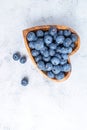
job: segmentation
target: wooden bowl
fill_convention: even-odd
[[[38,26],[26,29],[27,30],[23,30],[23,34],[25,45],[27,49],[29,56],[31,59],[33,63],[42,75],[46,78],[50,79],[51,81],[60,82],[64,81],[69,78],[69,77],[71,73],[71,71],[66,73],[65,72],[65,77],[64,78],[60,80],[54,79],[49,78],[46,74],[46,73],[42,71],[38,68],[36,63],[32,55],[31,54],[31,50],[28,45],[27,36],[28,33],[32,31],[36,31],[40,29],[44,31],[50,30],[48,29],[51,27],[56,27],[58,29],[67,30],[65,29],[69,30],[74,33],[78,36],[78,40],[75,42],[75,46],[76,46],[74,50],[73,49],[72,53],[69,54],[69,56],[70,57],[70,55],[72,55],[79,49],[80,45],[80,38],[76,32],[71,28],[66,26],[56,25],[46,25],[42,26]],[[68,63],[70,63],[71,65],[70,58],[68,59]]]

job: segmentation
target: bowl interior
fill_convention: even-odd
[[[34,32],[40,29],[44,31],[50,30],[48,29],[52,26],[54,26],[58,29],[60,29],[64,30],[68,29],[72,32],[76,34],[77,34],[78,38],[77,42],[75,42],[75,48],[69,56],[73,54],[79,49],[80,45],[80,39],[77,33],[72,29],[66,26],[52,25],[47,25],[43,26],[38,26],[34,27],[24,30],[23,29],[23,33],[25,44],[25,45],[27,49],[29,56],[31,59],[33,63],[38,69],[40,73],[44,75],[45,77],[49,79],[57,82],[61,82],[67,79],[68,79],[69,75],[70,77],[71,71],[66,73],[65,72],[65,76],[62,80],[52,79],[47,76],[45,72],[41,71],[37,66],[37,65],[32,55],[31,54],[31,50],[28,45],[27,36],[28,33],[32,31]],[[70,57],[68,60],[68,63],[70,63]]]

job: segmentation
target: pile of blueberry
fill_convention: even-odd
[[[51,27],[48,31],[38,30],[33,32],[29,32],[27,36],[27,39],[30,50],[31,48],[31,53],[34,58],[37,65],[39,69],[46,73],[49,78],[53,78],[59,80],[63,79],[67,73],[67,72],[71,71],[71,65],[68,61],[68,55],[74,50],[76,46],[75,47],[75,42],[76,42],[78,38],[76,34],[73,33],[69,30],[58,30],[57,28],[53,27]]]
[[[17,61],[19,60],[21,64],[24,64],[27,60],[26,56],[24,55],[25,56],[21,56],[19,52],[17,52],[13,54],[13,58],[16,62]],[[21,79],[21,83],[24,87],[25,86],[28,84],[28,78],[27,77],[23,77],[22,81]]]

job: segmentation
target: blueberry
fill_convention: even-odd
[[[63,65],[62,70],[62,71],[67,72],[71,71],[71,65],[67,63]]]
[[[61,62],[60,61],[58,57],[53,57],[51,60],[51,61],[53,65],[57,65]]]
[[[43,33],[45,34],[43,35],[48,35],[50,33],[47,31]]]
[[[76,42],[78,38],[76,34],[71,34],[71,38],[73,42]]]
[[[38,62],[40,60],[42,60],[42,56],[40,55],[39,55],[35,57],[35,61]]]
[[[46,63],[46,71],[51,71],[53,66],[52,63],[48,62],[50,63]]]
[[[66,54],[61,54],[61,57],[65,60],[69,59],[68,58],[68,55]]]
[[[40,50],[41,55],[44,55],[45,51],[49,49],[45,46],[43,46],[45,47]]]
[[[25,77],[21,80],[21,85],[25,86],[28,85],[28,79],[29,78]]]
[[[49,71],[48,73],[47,71],[47,76],[50,78],[54,78],[54,76],[53,72]]]
[[[46,52],[42,55],[45,57],[48,57],[49,55],[49,51],[47,50],[44,51]]]
[[[49,49],[49,54],[50,56],[54,56],[55,55],[55,51],[53,49]]]
[[[20,59],[20,63],[24,64],[27,60],[26,56],[22,56]]]
[[[63,45],[66,47],[69,47],[71,45],[72,41],[70,38],[66,38],[64,41]]]
[[[45,42],[47,46],[51,43],[52,43],[53,40],[51,36],[50,35],[46,35],[45,37],[44,35],[44,42]]]
[[[51,27],[49,30],[49,34],[53,36],[56,34],[57,34],[57,29],[55,27]]]
[[[34,46],[35,42],[31,41],[32,42],[28,42],[30,43],[28,44],[31,49],[34,49],[35,48],[35,44]]]
[[[63,74],[65,73],[61,72],[59,73],[54,77],[58,80],[59,80],[63,79],[65,75]]]
[[[61,55],[58,53],[56,53],[55,56],[59,58],[60,59],[61,59]]]
[[[57,65],[58,66],[53,66],[52,71],[54,74],[58,74],[61,70],[61,66]]]
[[[67,53],[69,53],[69,55],[72,51],[72,47],[68,47],[70,48],[67,48]]]
[[[53,38],[55,41],[58,35],[57,34],[53,36]]]
[[[51,58],[50,56],[48,57],[44,57],[43,55],[43,59],[45,62],[49,62]]]
[[[67,52],[68,54],[68,48],[62,47],[58,47],[56,51],[57,52],[66,54]]]
[[[31,52],[32,56],[36,57],[37,56],[38,56],[40,52],[36,50],[32,50]]]
[[[73,44],[72,42],[70,46],[72,47],[73,50],[75,47],[74,41]]]
[[[67,63],[67,60],[61,59],[60,61],[60,65],[65,65],[63,64]]]
[[[71,31],[69,30],[64,30],[64,36],[68,37],[69,36],[71,35]]]
[[[54,50],[58,47],[57,46],[55,43],[51,43],[49,46],[49,48]]]
[[[37,37],[43,37],[44,36],[44,32],[42,30],[38,30],[36,33]]]
[[[56,39],[56,43],[58,44],[62,44],[64,41],[65,37],[63,36],[57,36]]]
[[[58,35],[63,35],[63,30],[59,30],[58,33]]]
[[[37,64],[38,68],[41,70],[45,71],[46,70],[45,67],[45,63],[42,61],[38,61]]]
[[[40,50],[44,48],[44,43],[43,39],[39,38],[35,43],[35,48],[36,50]]]
[[[27,40],[30,41],[35,41],[36,40],[36,36],[34,32],[29,32],[27,36]]]
[[[17,52],[13,54],[13,59],[16,61],[20,59],[20,54],[21,53]]]

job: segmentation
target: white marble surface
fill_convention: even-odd
[[[87,26],[87,0],[28,0],[0,0],[0,130],[87,130],[87,30],[86,32]],[[72,73],[69,79],[62,83],[54,83],[43,78],[34,67],[29,57],[25,47],[22,34],[22,30],[32,26],[41,25],[45,24],[58,24],[67,25],[73,28],[77,31],[80,36],[81,40],[81,48],[76,54],[71,57],[72,67]],[[14,62],[12,58],[12,54],[17,50],[26,55],[28,59],[26,64],[22,65],[18,62]],[[27,87],[23,87],[20,85],[20,81],[23,76],[29,76],[29,84]]]

